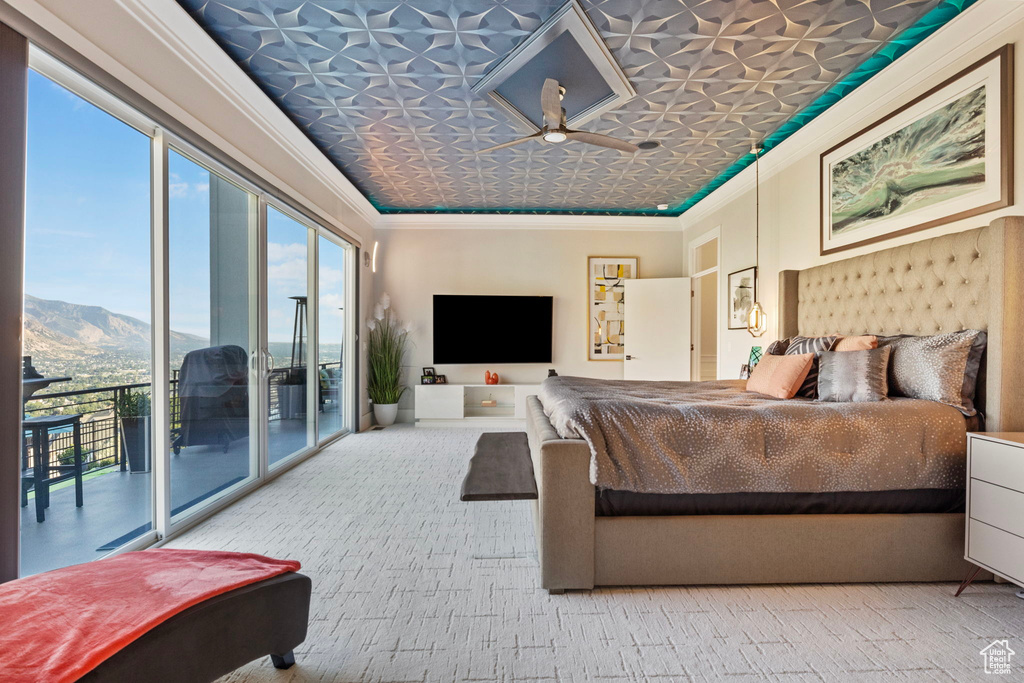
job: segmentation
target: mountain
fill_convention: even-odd
[[[62,356],[70,354],[79,355],[94,355],[107,351],[148,351],[150,347],[150,325],[130,316],[114,313],[105,308],[37,298],[26,294],[24,307],[25,321],[25,336],[24,345],[26,354]],[[207,340],[194,335],[171,331],[171,348],[198,348],[207,344]]]

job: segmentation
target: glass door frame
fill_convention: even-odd
[[[341,429],[323,438],[319,438],[319,421],[316,426],[317,443],[320,448],[354,431],[354,427],[351,423],[352,417],[352,387],[350,383],[356,362],[355,349],[356,337],[353,323],[357,316],[349,315],[349,311],[356,311],[357,248],[333,232],[318,225],[316,237],[321,237],[344,250],[343,267],[343,280],[345,308],[345,327],[342,340],[344,352],[342,359],[342,382],[338,389],[338,395],[342,403],[340,411],[342,418]],[[316,299],[319,303],[319,246],[316,247],[316,262],[314,266],[316,285]],[[317,367],[319,367],[319,335],[315,343],[316,351]]]
[[[314,409],[314,420],[307,420],[307,446],[276,464],[273,469],[274,475],[293,462],[298,462],[327,444],[351,432],[348,401],[349,387],[349,370],[354,364],[354,337],[351,311],[355,311],[355,246],[284,202],[265,194],[262,205],[260,247],[266,249],[267,208],[272,208],[307,229],[307,298],[316,305],[307,305],[306,315],[307,327],[307,406],[317,407],[319,403],[319,251],[318,238],[322,237],[344,250],[344,281],[346,320],[343,343],[345,351],[342,384],[339,388],[339,395],[346,397],[342,408],[343,428],[323,439],[319,438],[319,408]],[[260,257],[262,312],[267,310],[267,260],[264,252]],[[261,348],[269,355],[266,315],[261,315]],[[268,448],[264,448],[267,467],[266,471],[270,473]],[[269,396],[268,386],[262,393]],[[263,444],[269,443],[265,434]]]
[[[356,327],[358,318],[356,246],[307,215],[238,174],[200,148],[161,125],[34,44],[29,47],[29,68],[67,89],[151,139],[150,191],[151,197],[150,246],[151,307],[152,489],[151,497],[153,528],[103,557],[152,546],[199,523],[317,453],[325,445],[353,431],[353,392],[358,383],[352,373],[356,370]],[[170,461],[170,351],[169,248],[170,244],[168,159],[171,149],[244,190],[255,198],[254,226],[250,226],[249,256],[250,277],[250,320],[256,320],[255,343],[258,352],[249,358],[250,387],[260,387],[250,393],[250,410],[261,417],[249,439],[257,438],[256,471],[245,481],[172,520],[171,514]],[[318,312],[318,236],[322,236],[345,249],[345,372],[340,390],[345,397],[342,430],[322,440],[318,439],[318,413],[307,425],[309,445],[270,471],[268,447],[268,394],[263,390],[270,378],[267,357],[267,272],[266,263],[267,209],[269,205],[307,228],[308,296],[313,305],[307,306],[308,366],[307,405],[318,406],[319,375],[311,369],[319,367]]]
[[[164,131],[153,121],[45,51],[30,43],[28,54],[28,68],[71,92],[150,139],[150,188],[151,196],[150,247],[151,267],[150,271],[151,321],[151,385],[150,390],[151,404],[155,406],[156,376],[158,341],[158,320],[156,313],[158,297],[157,283],[156,257],[162,246],[158,244],[156,227],[162,211],[161,201],[166,195],[166,176],[161,174],[160,150],[164,149]],[[160,501],[162,484],[159,459],[154,458],[152,464],[150,505],[152,528],[102,557],[148,547],[162,538]],[[157,416],[154,408],[152,434],[157,435]],[[22,549],[19,538],[19,556]]]

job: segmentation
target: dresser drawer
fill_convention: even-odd
[[[972,519],[969,523],[968,559],[984,565],[1018,584],[1024,583],[1024,539]]]
[[[971,488],[970,507],[969,513],[971,518],[1020,536],[1024,537],[1024,493],[993,485],[973,478],[970,483]]]
[[[1024,492],[1024,448],[1012,445],[990,441],[980,438],[971,438],[970,469],[969,476],[1022,492]]]

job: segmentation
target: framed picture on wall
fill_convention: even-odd
[[[727,283],[728,291],[728,329],[747,329],[748,314],[756,298],[756,267],[751,267],[729,274]]]
[[[624,349],[625,333],[623,322],[626,303],[624,299],[624,280],[638,277],[638,257],[595,257],[588,257],[588,360],[601,361],[607,360],[620,361],[624,360]]]
[[[1013,46],[1008,44],[820,155],[821,187],[820,251],[823,255],[884,240],[1012,205],[1013,132],[1012,81]]]

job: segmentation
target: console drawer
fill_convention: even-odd
[[[999,574],[1019,585],[1024,583],[1024,576],[1016,576],[1012,573],[1024,566],[1024,539],[971,518],[969,524],[968,559],[993,569]]]
[[[1024,493],[993,485],[973,478],[970,483],[971,489],[970,509],[969,513],[971,518],[1024,538]]]
[[[969,441],[971,445],[969,477],[982,480],[1024,493],[1024,451],[1021,447],[987,440],[980,438],[973,438]]]

